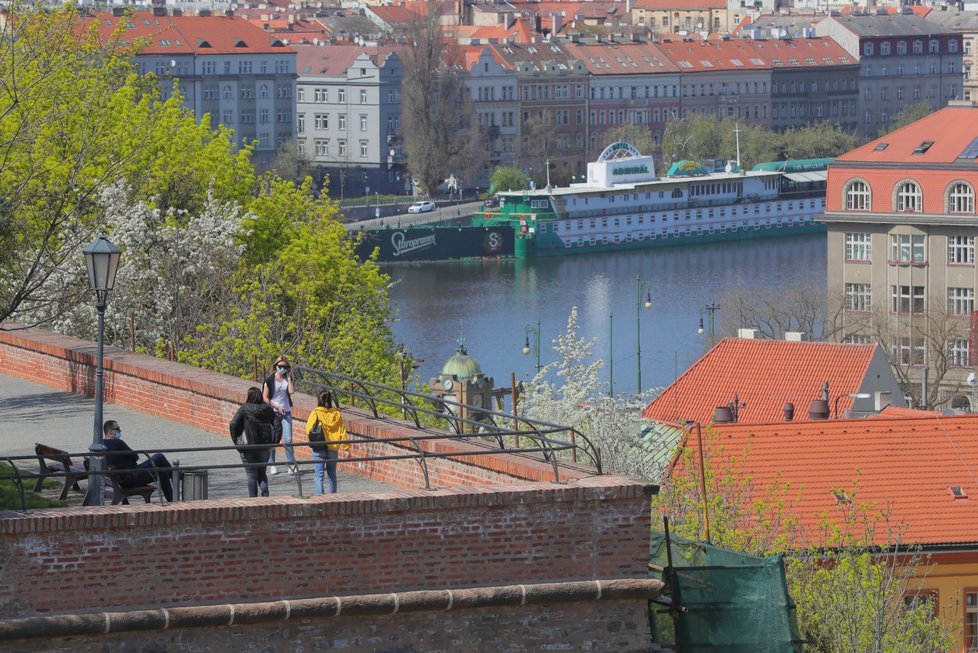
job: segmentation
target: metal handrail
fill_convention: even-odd
[[[537,444],[545,459],[555,465],[559,462],[555,455],[554,444],[565,444],[554,436],[566,434],[572,461],[577,464],[579,453],[584,455],[592,466],[602,473],[599,450],[587,437],[575,429],[560,425],[464,404],[391,386],[370,382],[315,368],[295,365],[297,383],[315,394],[321,390],[331,390],[336,400],[340,396],[349,397],[349,406],[356,406],[358,401],[368,409],[372,418],[395,420],[394,414],[410,415],[413,428],[427,433],[436,430],[422,424],[422,415],[437,423],[442,423],[458,437],[463,437],[467,426],[475,435],[494,439],[501,449],[511,452],[527,451],[525,447],[507,448],[504,437],[514,437],[514,443],[523,437]],[[477,419],[459,417],[461,410],[439,410],[439,407],[452,407],[478,413]],[[391,415],[383,413],[380,409],[384,405],[391,409]],[[513,424],[515,428],[508,428],[499,424]],[[433,404],[435,408],[427,408],[422,404]]]
[[[368,445],[378,443],[405,443],[405,453],[401,454],[339,458],[334,461],[338,464],[351,464],[376,461],[413,460],[419,464],[424,478],[424,489],[432,490],[428,463],[429,459],[446,459],[499,454],[542,454],[554,472],[554,482],[560,483],[559,467],[556,454],[561,451],[574,450],[575,444],[541,438],[541,445],[536,447],[522,447],[516,450],[503,447],[493,448],[483,441],[478,450],[439,453],[427,451],[420,445],[421,441],[442,439],[461,440],[483,437],[479,434],[461,436],[450,433],[423,432],[419,434],[403,437],[348,439],[331,442],[336,445]],[[284,442],[271,445],[234,445],[203,447],[189,447],[132,451],[152,461],[152,454],[160,452],[169,457],[175,454],[223,451],[237,452],[252,449],[285,448]],[[9,480],[16,484],[20,496],[22,512],[28,512],[23,479],[36,479],[36,474],[22,470],[15,463],[19,461],[37,463],[37,454],[17,456],[0,457],[13,468],[13,472],[0,474],[0,480]],[[190,472],[224,469],[245,469],[259,466],[263,463],[247,463],[241,462],[221,464],[188,465],[176,463],[176,459],[169,467],[156,466],[154,462],[146,471],[151,471],[158,479],[160,474],[171,473],[175,470]],[[85,459],[94,456],[105,457],[112,452],[94,452],[87,450],[80,452],[66,452],[67,457]],[[45,473],[46,478],[63,478],[71,473],[62,471]],[[307,498],[303,495],[301,475],[297,474],[295,478],[299,498]],[[296,465],[307,466],[326,461],[310,460],[296,460]],[[295,448],[313,448],[311,443],[295,442],[288,446]],[[533,438],[532,434],[520,432],[521,436]]]

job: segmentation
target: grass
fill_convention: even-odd
[[[31,491],[37,475],[20,470],[21,481],[24,489],[24,502],[22,506],[20,492],[15,481],[4,477],[15,475],[15,471],[12,466],[7,463],[0,463],[0,510],[22,510],[25,504],[27,509],[38,508],[64,507],[68,503],[47,498]],[[43,486],[45,488],[58,488],[62,486],[62,479],[56,480],[46,480]]]

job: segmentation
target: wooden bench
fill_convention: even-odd
[[[39,492],[43,485],[44,479],[51,476],[56,476],[64,479],[64,485],[59,498],[65,500],[70,489],[81,492],[78,481],[87,479],[87,460],[80,462],[72,461],[67,451],[39,443],[35,443],[35,450],[39,465],[39,474],[33,489],[34,492]]]
[[[41,490],[44,479],[51,476],[63,477],[65,482],[59,498],[65,500],[70,489],[81,492],[78,481],[87,479],[89,472],[89,457],[85,456],[82,463],[73,462],[67,451],[36,442],[35,449],[39,464],[39,475],[32,491],[37,492]],[[112,489],[112,505],[129,503],[128,498],[134,496],[142,496],[146,503],[150,503],[152,495],[157,489],[153,484],[124,488],[119,483],[119,472],[109,469],[104,472],[104,483]]]

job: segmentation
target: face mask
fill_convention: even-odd
[[[121,429],[115,429],[117,430],[113,431],[114,437],[117,439],[121,437]]]

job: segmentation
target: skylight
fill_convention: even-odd
[[[874,149],[874,151],[879,152],[883,151],[884,150],[888,147],[888,143],[882,142],[884,143],[879,143]]]
[[[971,141],[971,142],[965,149],[957,158],[960,159],[974,159],[978,158],[978,136]]]
[[[741,67],[744,65],[743,62],[738,59],[731,59],[730,61],[732,62],[734,66]]]
[[[934,143],[933,141],[924,141],[913,150],[912,154],[916,155],[926,153]]]
[[[949,489],[954,499],[961,499],[968,498],[967,492],[960,486],[949,486]]]

